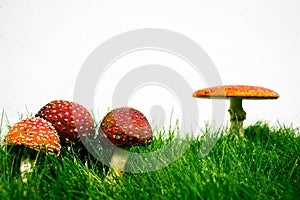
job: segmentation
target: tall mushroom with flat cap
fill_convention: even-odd
[[[274,91],[266,88],[256,86],[240,85],[225,85],[223,86],[219,86],[208,88],[202,89],[194,92],[192,97],[201,98],[227,99],[231,100],[230,101],[230,106],[229,110],[231,125],[231,130],[235,130],[239,131],[242,136],[244,132],[243,129],[243,122],[246,118],[246,113],[243,109],[242,104],[242,99],[254,99],[258,100],[263,99],[275,99],[279,98],[279,94]]]
[[[113,110],[108,113],[107,114],[102,121],[99,130],[100,138],[106,138],[113,144],[117,146],[114,152],[110,163],[112,168],[114,169],[117,176],[121,177],[124,174],[121,172],[125,171],[125,165],[129,155],[129,152],[122,149],[128,149],[133,146],[139,145],[140,146],[144,146],[150,144],[152,141],[152,130],[150,125],[146,117],[139,111],[135,109],[128,107],[122,107]],[[101,140],[104,142],[106,140]]]
[[[27,174],[31,172],[32,168],[35,164],[39,154],[41,150],[45,153],[54,154],[58,156],[60,153],[60,142],[58,134],[52,124],[45,120],[41,118],[37,117],[31,117],[23,120],[15,124],[8,132],[4,138],[4,146],[13,146],[19,150],[21,150],[16,153],[22,155],[15,155],[14,162],[18,167],[17,167],[25,183],[27,180]],[[20,156],[19,160],[15,159]]]

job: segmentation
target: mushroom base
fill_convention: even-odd
[[[109,174],[111,174],[111,169],[113,169],[115,174],[119,177],[123,177],[123,173],[125,170],[126,163],[130,154],[131,153],[127,151],[120,148],[116,148],[111,159],[111,160],[110,164],[112,168],[109,170]]]
[[[15,175],[16,175],[21,177],[23,182],[27,182],[28,178],[32,172],[33,170],[33,168],[36,164],[37,159],[39,154],[40,153],[36,151],[25,147],[18,147],[16,146],[14,151],[15,153],[15,157],[14,155],[12,166],[12,174]]]
[[[246,118],[246,113],[243,109],[242,104],[242,98],[230,98],[230,107],[228,111],[230,115],[231,127],[229,128],[233,131],[239,132],[242,135],[244,135],[243,122]]]

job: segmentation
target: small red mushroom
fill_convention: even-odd
[[[109,141],[120,148],[116,148],[110,162],[112,169],[113,167],[117,176],[122,176],[122,171],[125,171],[125,165],[129,155],[128,151],[121,149],[122,148],[126,149],[136,145],[143,146],[150,144],[152,141],[152,130],[150,125],[146,117],[139,111],[133,108],[127,107],[123,107],[112,110],[107,114],[102,121],[99,130],[100,138],[106,137]]]
[[[62,144],[69,144],[69,143],[73,144],[77,143],[82,139],[93,136],[95,133],[94,121],[91,115],[87,109],[81,105],[77,103],[64,100],[55,100],[48,103],[43,107],[39,110],[36,116],[43,118],[48,121],[51,122],[57,131],[60,137]]]
[[[41,150],[46,153],[54,154],[58,156],[60,153],[60,147],[61,149],[59,137],[57,132],[50,122],[38,117],[31,117],[33,118],[28,118],[21,121],[17,123],[9,130],[4,139],[4,145],[8,146],[12,145],[16,147],[20,147],[22,146],[33,150],[35,151],[23,151],[21,157],[20,162],[17,161],[18,169],[20,170],[23,181],[27,182],[27,175],[31,172],[32,168],[35,164],[39,154]]]

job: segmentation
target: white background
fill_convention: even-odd
[[[172,30],[185,35],[199,44],[207,53],[215,64],[224,84],[242,84],[263,86],[277,91],[280,95],[279,100],[253,101],[244,101],[244,108],[247,113],[246,125],[253,123],[258,120],[264,120],[274,124],[278,121],[287,124],[300,125],[300,91],[299,87],[300,47],[300,0],[264,0],[254,0],[250,1],[232,0],[223,1],[219,0],[211,1],[197,0],[193,1],[139,0],[116,1],[110,0],[87,1],[35,0],[28,1],[0,0],[0,66],[1,70],[0,83],[0,110],[4,109],[11,124],[18,121],[18,113],[26,113],[26,105],[29,111],[34,113],[51,100],[58,99],[72,100],[74,87],[77,76],[82,65],[90,53],[103,42],[112,37],[123,32],[141,28],[160,28]],[[151,101],[143,97],[142,89],[132,96],[130,105],[138,108],[149,117]],[[98,92],[95,96],[100,118],[106,114],[107,109],[110,105],[111,97]],[[212,110],[209,100],[199,100],[199,107],[201,114],[200,124],[210,120]],[[176,66],[176,58],[168,58],[162,55],[152,55],[153,63],[158,64],[162,63]],[[124,66],[134,66],[138,64],[150,64],[137,55],[129,62],[123,62]],[[204,88],[205,82],[191,78],[190,83],[194,90]],[[156,88],[164,98],[174,98],[167,92]],[[123,76],[108,77],[104,80],[116,81]],[[162,99],[162,106],[168,101]],[[181,105],[174,105],[175,109]],[[150,88],[145,88],[148,93]],[[166,109],[166,113],[172,112]]]

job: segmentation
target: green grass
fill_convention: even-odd
[[[213,148],[207,155],[201,158],[199,152],[205,139],[201,138],[193,139],[181,139],[192,143],[181,157],[164,168],[147,173],[128,173],[122,178],[115,178],[105,182],[107,167],[90,157],[82,161],[72,154],[63,149],[60,158],[48,155],[40,157],[34,170],[27,183],[23,183],[17,175],[13,176],[11,172],[13,153],[11,149],[0,148],[0,200],[13,199],[143,199],[300,199],[300,141],[298,129],[282,126],[270,127],[265,123],[259,123],[245,128],[245,137],[240,137],[225,131]],[[169,139],[155,138],[152,144],[147,147],[135,147],[130,150],[134,152],[143,152],[159,150],[166,146],[173,137],[171,130],[161,134],[170,134]]]

